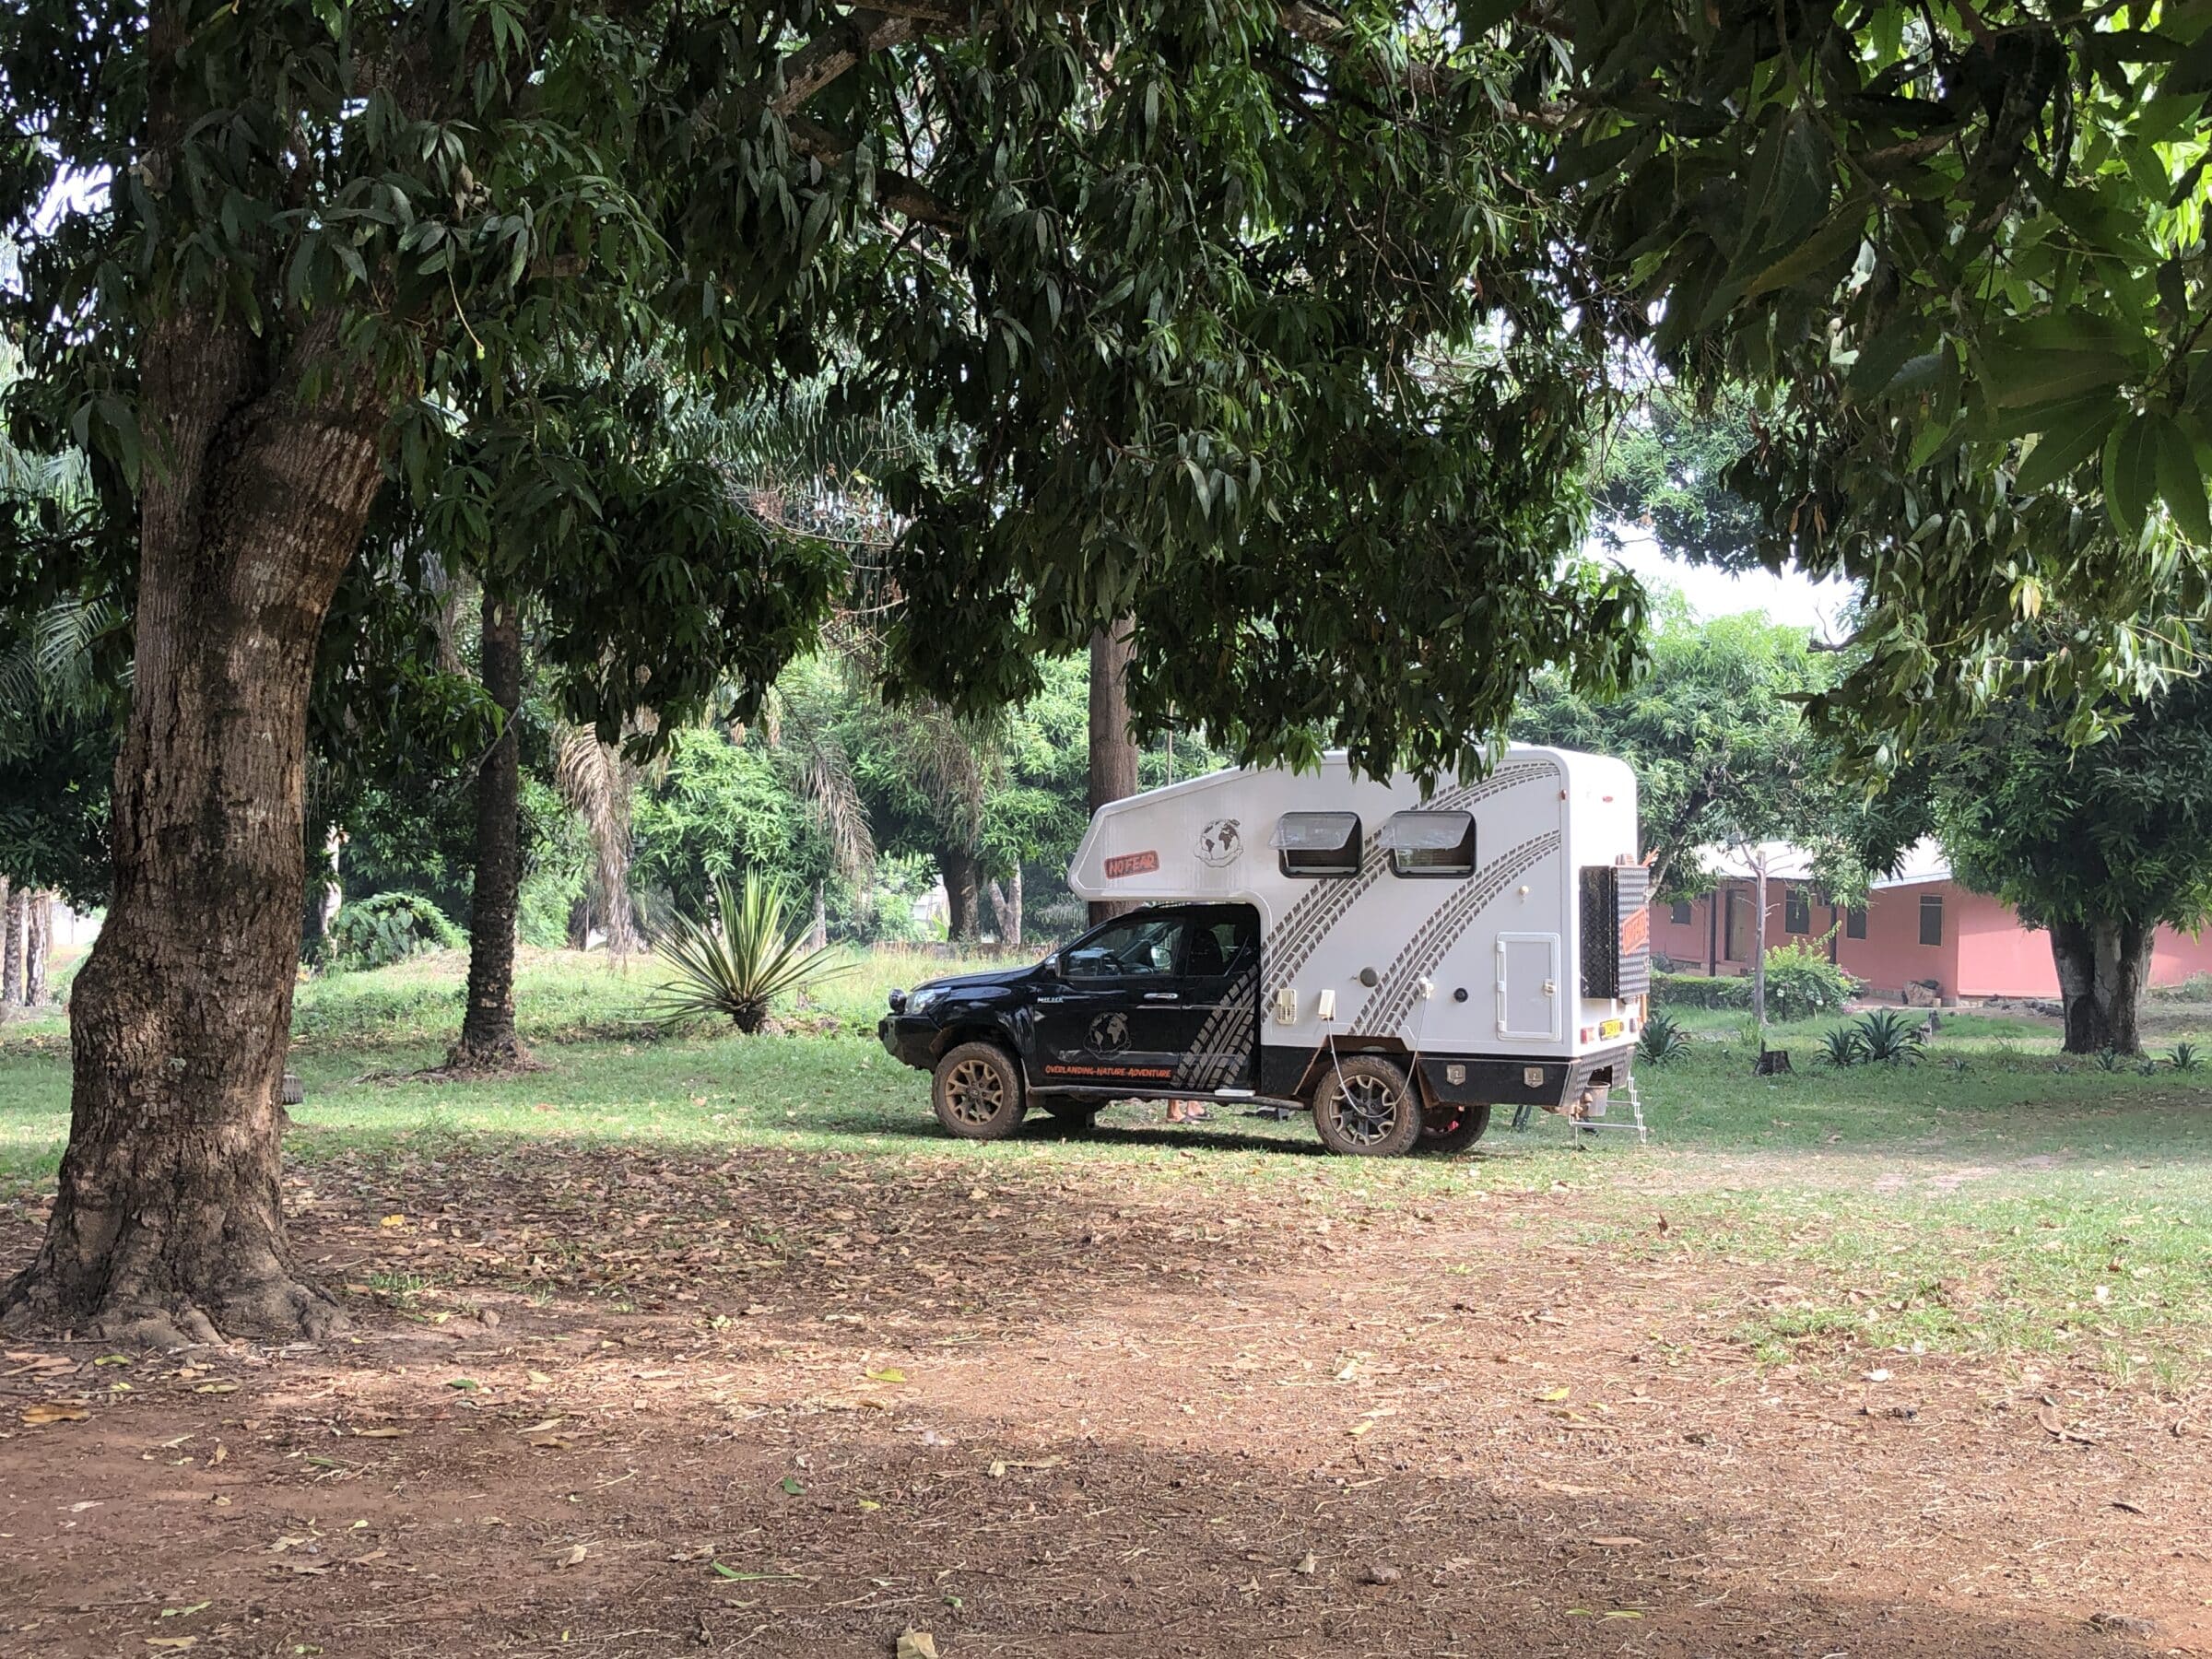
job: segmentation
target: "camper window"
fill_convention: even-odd
[[[1463,811],[1407,811],[1396,812],[1384,825],[1381,841],[1388,852],[1392,873],[1400,877],[1463,878],[1471,875],[1476,864],[1476,829],[1473,815]]]
[[[1278,820],[1272,843],[1278,853],[1279,867],[1285,876],[1312,877],[1351,877],[1359,874],[1362,831],[1359,817],[1352,812],[1287,812]]]

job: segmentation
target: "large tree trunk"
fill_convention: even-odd
[[[1754,860],[1754,936],[1751,996],[1755,1019],[1762,1033],[1767,1024],[1766,993],[1767,915],[1767,865],[1762,855]]]
[[[946,844],[937,850],[936,860],[947,889],[948,916],[947,939],[957,943],[971,943],[978,936],[979,880],[976,858],[969,849]]]
[[[998,928],[1002,944],[1016,947],[1023,943],[1023,892],[1021,865],[1017,860],[1004,888],[995,879],[989,884],[988,894]]]
[[[27,913],[27,893],[21,886],[11,884],[4,888],[5,901],[0,903],[0,930],[4,930],[5,939],[0,941],[0,1017],[4,1017],[6,1010],[23,1004],[24,954]]]
[[[46,1001],[53,926],[53,894],[41,891],[31,894],[27,900],[24,948],[24,1004],[34,1008]]]
[[[1131,624],[1125,618],[1092,635],[1088,687],[1088,810],[1094,814],[1104,805],[1132,796],[1137,790],[1137,750],[1130,734],[1126,686],[1127,668],[1133,653]],[[1092,900],[1088,909],[1092,924],[1109,920],[1133,907],[1129,903],[1112,900]]]
[[[518,612],[514,602],[500,600],[488,586],[482,603],[482,683],[502,715],[502,730],[482,760],[477,783],[474,882],[471,904],[469,982],[462,1034],[447,1061],[450,1067],[477,1071],[508,1070],[529,1063],[516,1036],[513,985],[520,879],[519,814],[519,742],[514,721],[521,699],[522,651]]]
[[[2065,1053],[2085,1054],[2111,1050],[2128,1054],[2140,1053],[2138,1015],[2143,994],[2147,986],[2157,924],[2100,917],[2089,923],[2064,922],[2052,924],[2050,932],[2065,1022]]]
[[[312,338],[274,364],[265,346],[197,305],[154,324],[141,340],[141,418],[150,454],[141,508],[134,690],[112,787],[113,882],[108,916],[73,992],[73,1122],[45,1239],[34,1261],[0,1296],[0,1312],[116,1340],[215,1340],[224,1334],[317,1332],[338,1323],[335,1302],[301,1279],[286,1240],[279,1193],[280,1079],[287,1050],[304,887],[305,714],[318,634],[336,585],[360,538],[379,475],[380,407],[335,389],[306,405],[297,395],[309,357],[333,342]]]

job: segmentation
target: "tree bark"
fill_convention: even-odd
[[[471,908],[469,980],[462,1034],[446,1061],[451,1069],[503,1072],[530,1063],[516,1036],[513,987],[521,862],[519,841],[519,750],[515,719],[521,698],[522,648],[518,610],[513,601],[498,598],[488,585],[482,597],[481,677],[486,690],[501,712],[501,730],[480,764],[476,794],[475,866]]]
[[[304,888],[305,718],[317,637],[340,577],[358,546],[378,481],[382,405],[332,374],[312,403],[299,395],[311,363],[335,342],[312,330],[280,360],[242,328],[195,306],[157,320],[141,337],[141,421],[150,454],[141,502],[134,693],[116,767],[112,801],[113,879],[108,917],[73,991],[73,1123],[45,1238],[34,1260],[0,1296],[0,1312],[116,1340],[168,1345],[252,1333],[316,1333],[340,1323],[334,1300],[301,1278],[286,1239],[279,1192],[280,1106]]]
[[[2057,922],[2049,927],[2065,1023],[2064,1053],[2088,1055],[2110,1050],[2128,1055],[2141,1053],[2138,1020],[2141,1000],[2147,986],[2157,924],[2098,917],[2090,922]]]
[[[10,884],[5,889],[5,902],[0,904],[0,929],[5,931],[5,938],[0,940],[0,1018],[6,1010],[20,1006],[24,999],[24,947],[27,914],[26,891],[19,885]]]
[[[1763,1035],[1767,1024],[1765,965],[1767,928],[1767,868],[1763,854],[1754,858],[1755,887],[1754,900],[1755,907],[1752,976],[1752,1004],[1756,1021]]]
[[[1017,947],[1021,947],[1023,932],[1022,907],[1023,894],[1021,866],[1017,861],[1004,888],[996,879],[989,883],[988,893],[1002,944]]]
[[[1132,624],[1125,618],[1092,635],[1088,687],[1088,809],[1094,815],[1101,806],[1136,794],[1138,751],[1130,733],[1126,687],[1127,668],[1133,653]],[[1092,900],[1088,906],[1089,919],[1094,924],[1126,912],[1132,905],[1115,900]]]
[[[976,859],[970,850],[947,844],[939,848],[935,856],[947,892],[947,939],[957,943],[972,942],[978,935],[979,882]]]
[[[26,922],[24,949],[24,1006],[36,1008],[46,1000],[53,922],[53,895],[41,890],[29,895],[26,903]]]

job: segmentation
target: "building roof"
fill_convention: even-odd
[[[1767,879],[1789,882],[1811,878],[1815,857],[1806,850],[1787,841],[1769,841],[1747,848],[1735,845],[1708,845],[1698,850],[1700,865],[1724,880],[1755,880],[1758,862],[1765,863]],[[1947,855],[1934,837],[1920,840],[1902,853],[1891,872],[1875,877],[1869,885],[1876,890],[1951,879],[1951,871]]]

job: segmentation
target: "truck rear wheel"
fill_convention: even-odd
[[[1467,1105],[1437,1105],[1424,1112],[1418,1149],[1425,1153],[1450,1154],[1463,1150],[1481,1138],[1489,1124],[1491,1107],[1488,1104]]]
[[[1025,1109],[1022,1081],[1016,1062],[1002,1049],[987,1041],[971,1041],[953,1047],[941,1057],[934,1072],[933,1106],[942,1126],[958,1137],[978,1140],[994,1140],[1010,1135],[1019,1126]]]
[[[1422,1134],[1422,1113],[1404,1072],[1382,1055],[1358,1054],[1329,1063],[1314,1093],[1313,1114],[1320,1138],[1329,1152],[1339,1155],[1380,1157],[1400,1156],[1413,1149]]]

